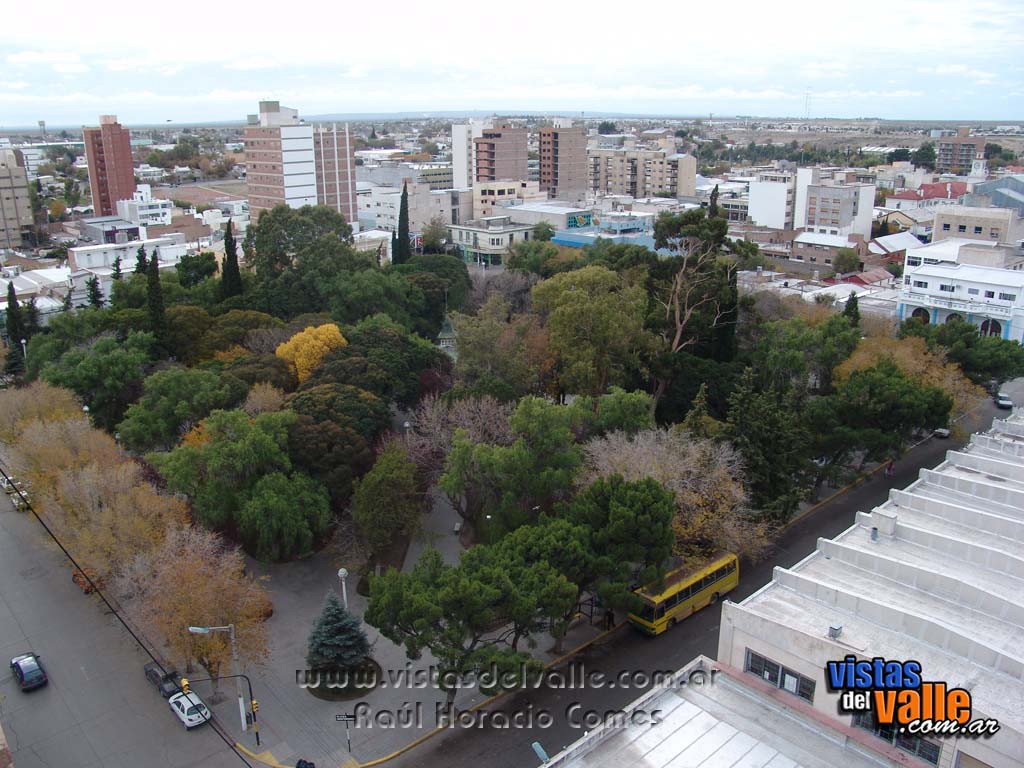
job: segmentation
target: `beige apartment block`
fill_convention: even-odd
[[[671,154],[664,150],[625,148],[595,148],[588,150],[588,189],[597,196],[627,195],[637,198],[665,195],[676,197],[696,197],[696,159],[689,155]]]
[[[973,207],[963,206],[940,206],[935,208],[935,219],[933,229],[933,243],[952,238],[965,239],[1012,244],[1019,243],[1024,237],[1024,222],[1015,209]]]
[[[5,149],[0,151],[0,247],[11,249],[22,245],[24,235],[33,225],[26,166],[23,154],[19,150]]]

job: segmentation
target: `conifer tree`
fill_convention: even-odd
[[[220,289],[220,299],[224,300],[242,293],[243,289],[240,274],[237,253],[237,247],[233,232],[233,225],[229,220],[224,239],[224,256]]]
[[[146,274],[147,278],[147,305],[150,322],[150,329],[159,342],[166,338],[166,323],[165,310],[160,281],[158,259],[155,252],[148,265]]]
[[[123,279],[122,264],[122,260],[119,253],[112,264],[112,280],[119,281]]]
[[[86,282],[88,297],[88,302],[91,308],[102,308],[104,301],[102,291],[97,277],[93,274]]]
[[[337,594],[332,591],[325,598],[322,610],[309,636],[306,661],[310,669],[355,669],[368,657],[370,647],[367,637],[358,620],[343,608]]]
[[[15,373],[23,370],[24,358],[21,342],[24,333],[21,309],[17,300],[13,280],[8,282],[7,295],[6,327],[8,342],[8,348],[4,370],[8,373]]]
[[[398,264],[406,263],[411,257],[409,241],[409,227],[408,194],[407,185],[403,183],[403,188],[400,205],[397,236],[397,250],[393,258],[393,263]]]
[[[847,318],[852,326],[859,326],[860,315],[858,298],[856,293],[851,292],[843,311],[843,315]]]
[[[145,249],[143,245],[140,245],[137,251],[137,262],[134,270],[134,274],[147,274],[147,257]]]

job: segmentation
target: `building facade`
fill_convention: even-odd
[[[460,188],[471,187],[476,180],[475,148],[475,139],[482,137],[484,129],[493,127],[492,119],[471,119],[465,124],[452,124],[452,183],[454,187]]]
[[[544,127],[539,130],[540,188],[547,191],[551,198],[576,203],[585,199],[587,186],[587,138],[583,127]]]
[[[793,229],[795,197],[795,178],[793,174],[778,172],[763,172],[750,182],[748,196],[748,214],[750,221],[757,225],[777,229]]]
[[[970,207],[964,206],[944,206],[937,207],[933,227],[933,241],[938,242],[950,238],[966,239],[1019,245],[1024,238],[1024,221],[1015,209]]]
[[[539,182],[513,181],[479,182],[475,183],[472,189],[473,211],[472,219],[482,219],[502,212],[494,210],[498,207],[513,201],[520,202],[539,202],[548,200],[547,193],[541,190]]]
[[[168,225],[172,223],[173,202],[170,200],[153,198],[150,185],[140,184],[131,199],[117,201],[117,213],[120,218],[141,226],[160,225]]]
[[[117,201],[131,199],[136,190],[130,135],[129,130],[120,125],[114,115],[100,116],[98,127],[83,127],[83,134],[94,213],[99,216],[115,215]]]
[[[966,175],[971,169],[974,161],[979,155],[984,157],[985,137],[970,137],[970,128],[963,127],[958,129],[956,136],[938,138],[935,143],[936,163],[936,171],[940,173],[954,173]]]
[[[910,318],[917,318],[928,324],[943,324],[955,319],[975,325],[983,336],[995,336],[1024,343],[1024,272],[1013,270],[964,264],[924,264],[906,269],[897,310],[897,319],[901,322]],[[914,255],[921,253],[921,248]]]
[[[0,149],[0,247],[11,249],[22,246],[26,235],[32,230],[33,222],[28,183],[28,178],[23,155],[20,151],[11,149]]]
[[[282,203],[294,209],[307,205],[325,205],[343,215],[354,228],[358,227],[353,146],[348,128],[335,125],[307,125],[298,116],[297,110],[283,107],[276,101],[260,102],[258,115],[250,115],[245,131],[246,175],[251,215],[256,221],[262,212]]]
[[[491,128],[483,129],[480,137],[473,139],[474,149],[475,181],[523,180],[528,178],[528,133],[526,127],[517,127],[503,122]]]
[[[686,197],[696,197],[696,159],[689,155],[674,153],[659,149],[619,148],[597,148],[588,150],[588,183],[590,192],[597,196],[626,195],[638,198],[657,196]]]
[[[450,237],[464,261],[489,265],[501,265],[509,253],[518,243],[529,241],[532,237],[533,225],[515,224],[508,215],[488,217],[449,227]]]
[[[1015,209],[1020,216],[1024,217],[1024,174],[1019,173],[988,181],[974,184],[972,192],[960,200],[964,205],[971,206],[1010,208]]]
[[[431,190],[428,184],[406,183],[410,234],[422,233],[432,221],[438,220],[445,225],[460,224],[473,219],[473,199],[471,190]],[[402,191],[402,187],[374,187],[358,199],[360,213],[366,221],[372,219],[375,229],[395,232],[398,228]]]

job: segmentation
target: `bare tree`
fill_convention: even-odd
[[[243,406],[246,413],[254,417],[262,413],[275,412],[281,409],[285,400],[285,395],[283,391],[266,382],[259,382],[254,385],[250,391]]]
[[[694,437],[678,428],[673,430],[657,429],[641,431],[631,438],[619,431],[592,441],[584,445],[585,465],[578,482],[584,487],[598,478],[617,474],[630,481],[652,478],[676,494],[677,513],[673,524],[676,534],[675,553],[688,561],[699,560],[721,550],[728,550],[754,560],[762,556],[768,546],[766,529],[749,514],[747,495],[743,484],[742,463],[738,453],[729,443]]]

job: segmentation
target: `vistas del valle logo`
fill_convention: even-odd
[[[827,679],[831,688],[843,692],[839,704],[840,710],[847,713],[872,713],[880,726],[895,728],[900,733],[922,736],[988,737],[999,731],[1000,725],[996,719],[972,719],[972,700],[970,692],[962,688],[950,687],[945,681],[923,681],[921,663],[912,660],[898,661],[876,657],[870,660],[860,660],[849,654],[841,661],[831,661],[826,664]]]

